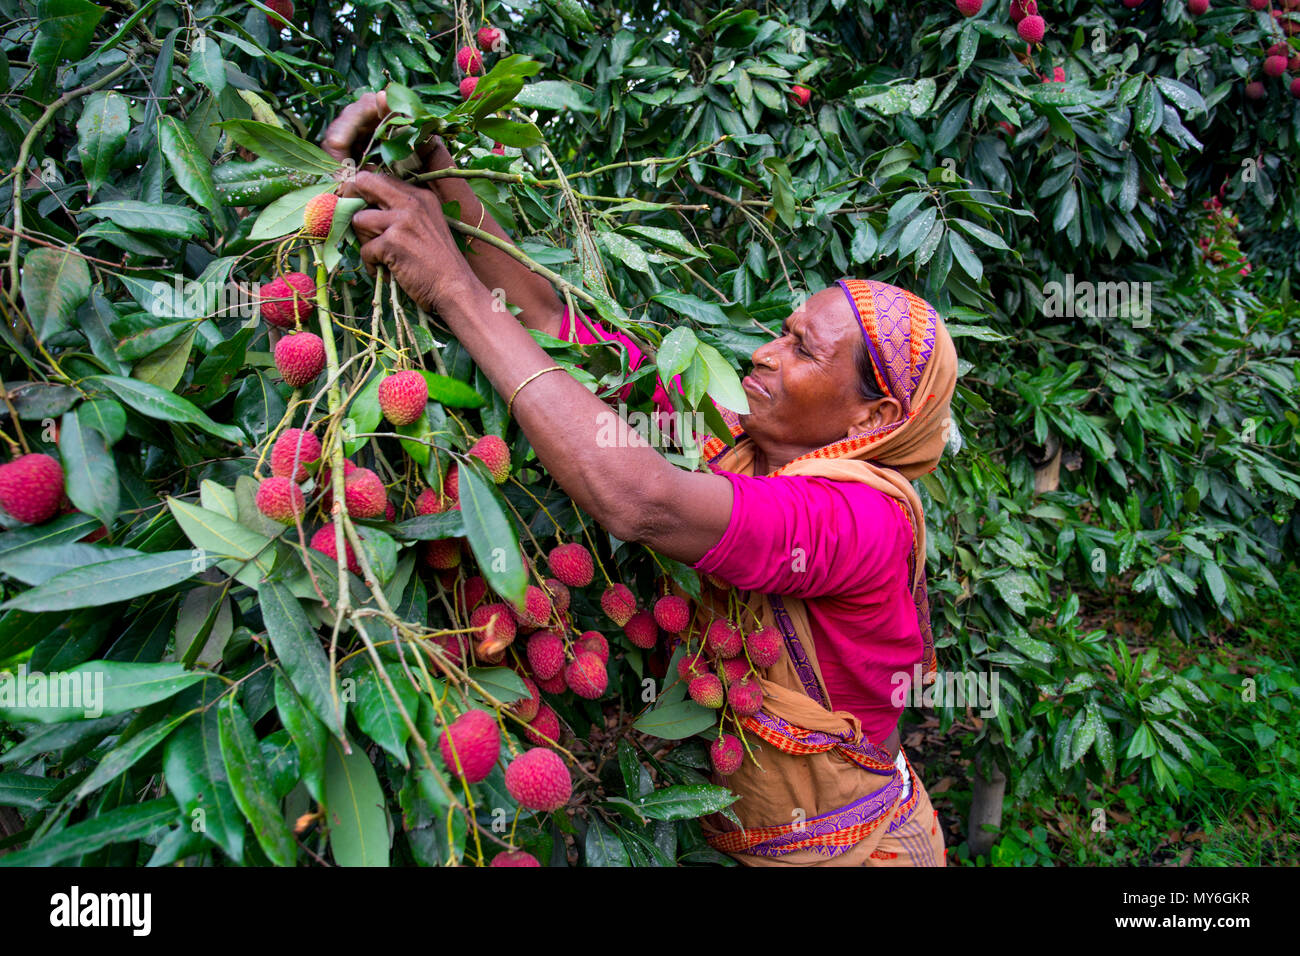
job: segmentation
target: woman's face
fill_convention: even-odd
[[[753,371],[742,380],[750,406],[750,414],[741,417],[741,424],[770,461],[776,459],[782,463],[837,440],[899,419],[902,406],[892,397],[868,401],[860,395],[856,356],[863,334],[849,302],[840,288],[833,286],[814,294],[785,320],[780,337],[753,352]]]

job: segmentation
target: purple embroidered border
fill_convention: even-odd
[[[858,824],[871,822],[892,807],[897,801],[902,788],[901,775],[897,775],[880,789],[838,809],[807,819],[803,828],[764,841],[747,850],[751,854],[766,856],[779,856],[792,851],[788,849],[791,844],[798,843],[819,835],[829,835]],[[830,856],[835,856],[848,851],[853,845],[841,846],[817,846],[809,848]]]
[[[883,775],[897,773],[892,757],[882,749],[864,740],[856,744],[841,737],[816,731],[810,731],[800,734],[795,734],[792,724],[763,710],[751,718],[782,736],[795,741],[813,746],[837,747],[843,751],[852,753],[882,765],[883,769],[870,768],[859,765],[861,769]]]
[[[831,706],[822,691],[814,669],[802,646],[780,595],[768,595],[777,625],[783,636],[787,650],[808,696],[829,710]]]

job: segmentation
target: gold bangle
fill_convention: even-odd
[[[535,372],[522,381],[514,390],[508,402],[507,409],[507,416],[512,418],[512,410],[514,402],[521,389],[533,380],[547,372],[557,370],[564,371],[563,366],[555,365]]]

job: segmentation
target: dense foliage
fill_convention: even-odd
[[[400,171],[423,134],[441,132],[487,207],[578,307],[636,336],[656,361],[629,375],[624,355],[543,340],[556,359],[606,395],[633,381],[630,407],[648,409],[655,376],[682,374],[684,407],[738,406],[735,373],[802,297],[847,274],[913,287],[944,314],[962,359],[949,457],[920,483],[928,512],[931,593],[941,669],[1000,675],[996,717],[944,700],[932,705],[967,759],[1005,771],[1018,797],[1128,785],[1177,797],[1222,761],[1227,691],[1107,626],[1117,595],[1147,606],[1153,628],[1191,646],[1249,612],[1296,544],[1298,349],[1290,288],[1297,266],[1300,46],[1286,12],[1224,2],[1196,17],[1182,1],[1041,3],[1047,38],[1027,46],[1001,1],[968,18],[952,3],[588,4],[583,2],[301,4],[281,30],[258,2],[1,0],[7,92],[0,110],[4,244],[4,441],[61,460],[72,511],[0,533],[0,669],[104,674],[102,715],[22,705],[0,707],[0,805],[19,808],[12,862],[167,863],[204,853],[229,863],[486,862],[508,843],[559,865],[718,863],[693,820],[732,799],[706,776],[714,714],[688,700],[665,651],[638,648],[599,608],[601,590],[623,580],[647,607],[669,582],[699,593],[693,571],[602,534],[542,472],[487,381],[438,323],[360,267],[343,199],[323,243],[299,236],[307,201],[336,188],[338,165],[315,146],[329,120],[362,89],[387,89],[397,117],[381,130],[368,159]],[[527,692],[506,659],[458,664],[454,633],[470,626],[460,596],[473,565],[502,598],[519,602],[556,540],[592,542],[601,568],[571,599],[573,633],[601,630],[611,645],[608,689],[599,702],[549,691],[576,786],[569,814],[522,811],[497,768],[480,784],[461,786],[435,746],[445,720],[469,705],[499,709]],[[276,435],[301,426],[381,476],[396,517],[354,521],[360,574],[305,544],[328,517],[314,471],[301,524],[276,525],[255,504]],[[295,391],[276,372],[274,330],[257,316],[256,287],[292,270],[312,277],[328,373]],[[375,393],[386,369],[424,368],[432,400],[414,425],[388,426]],[[488,21],[506,32],[468,100],[455,54]],[[508,440],[514,477],[501,486],[466,451],[484,434]],[[415,515],[420,489],[441,488],[457,465],[461,509]],[[458,567],[429,568],[433,544],[465,536],[469,547]],[[1292,57],[1282,77],[1262,72],[1275,43]],[[528,748],[520,721],[504,718],[511,754]],[[1217,785],[1244,790],[1250,780],[1220,770]],[[690,443],[671,452],[686,467],[699,461]]]

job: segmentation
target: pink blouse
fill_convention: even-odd
[[[913,539],[910,525],[896,500],[865,484],[811,476],[745,476],[719,470],[733,485],[733,503],[729,524],[720,541],[693,566],[741,589],[797,597],[805,602],[818,661],[833,709],[844,709],[860,717],[867,740],[880,745],[897,726],[916,664],[922,660],[922,641],[908,581],[908,558]],[[645,358],[629,337],[591,321],[600,334],[627,346],[632,369]],[[655,401],[659,409],[673,410],[661,382],[656,384]],[[582,322],[577,324],[576,341],[587,344],[597,341]],[[572,321],[566,309],[559,337],[570,339]]]

